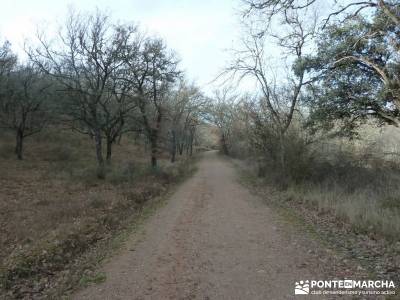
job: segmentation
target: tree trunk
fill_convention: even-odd
[[[194,139],[195,129],[193,129],[190,131],[189,144],[189,156],[192,156],[193,154],[193,147]]]
[[[16,154],[18,159],[21,160],[23,159],[23,134],[22,130],[18,129],[16,135],[16,143],[15,154]]]
[[[286,156],[285,150],[284,139],[284,134],[282,133],[281,132],[279,137],[280,147],[280,163],[282,171],[282,174],[285,175],[286,171],[286,164],[285,160]]]
[[[184,145],[184,143],[182,142],[180,143],[179,144],[179,155],[183,155]]]
[[[102,138],[100,130],[96,129],[94,133],[95,146],[97,163],[98,163],[98,167],[97,176],[102,179],[105,178],[105,169],[103,156],[102,151]]]
[[[151,144],[151,164],[152,168],[156,168],[157,166],[157,143],[155,139],[152,139]]]
[[[229,153],[228,146],[227,146],[225,134],[222,134],[221,139],[222,148],[223,152],[225,155],[229,155]]]
[[[159,111],[157,116],[155,129],[154,127],[153,129],[152,127],[150,136],[151,138],[151,142],[150,140],[151,146],[151,164],[152,168],[156,168],[157,166],[158,145],[158,137],[161,125],[162,117],[161,111]]]
[[[193,138],[191,138],[190,143],[190,151],[189,155],[192,156],[193,154]]]
[[[176,143],[176,135],[175,130],[172,130],[172,137],[171,154],[171,161],[173,164],[176,160],[176,152],[177,148]]]
[[[158,131],[157,129],[153,129],[152,131],[150,143],[151,151],[151,164],[152,168],[156,168],[157,167],[158,141]]]
[[[119,134],[117,143],[118,143],[119,146],[121,143],[122,138],[122,134],[123,133]],[[136,137],[135,140],[135,145],[137,141],[136,142]]]
[[[153,169],[157,168],[157,155],[152,153],[151,158],[151,164],[152,168],[155,168]]]
[[[280,180],[280,184],[282,189],[286,189],[288,185],[289,179],[287,167],[286,156],[285,137],[285,133],[281,132],[279,137],[280,147],[279,155],[281,172],[280,176],[281,176]]]
[[[112,146],[113,142],[108,137],[107,141],[106,158],[107,164],[110,164],[111,163],[112,151]]]

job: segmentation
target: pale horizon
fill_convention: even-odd
[[[135,0],[119,0],[115,1],[103,0],[98,1],[92,0],[81,2],[74,0],[57,1],[41,0],[34,3],[26,0],[14,2],[7,2],[0,13],[0,41],[7,40],[11,42],[12,48],[19,56],[23,57],[23,46],[25,39],[33,39],[37,26],[44,23],[50,27],[56,26],[62,23],[67,13],[68,8],[72,7],[78,11],[89,12],[98,9],[111,15],[112,20],[137,24],[141,29],[164,39],[169,47],[176,52],[181,61],[180,66],[185,72],[189,81],[193,81],[202,89],[209,92],[218,87],[213,81],[223,69],[229,60],[230,55],[228,50],[233,48],[235,42],[239,38],[240,28],[240,23],[237,11],[239,1],[222,0],[218,1],[207,0],[200,2],[192,0],[188,1],[178,1],[156,0],[151,3]]]

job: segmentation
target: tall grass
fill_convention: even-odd
[[[286,169],[282,170],[277,162],[266,156],[259,167],[259,172],[269,183],[279,187],[285,195],[284,199],[297,200],[312,208],[332,214],[340,220],[350,224],[356,232],[384,237],[390,239],[399,239],[400,235],[400,167],[397,160],[390,159],[384,154],[388,151],[381,147],[382,143],[377,144],[375,138],[368,141],[331,140],[309,144],[304,136],[293,131],[285,143],[286,153]]]
[[[0,237],[0,299],[4,293],[16,298],[31,298],[22,292],[21,286],[38,286],[43,293],[48,288],[47,283],[57,284],[57,277],[72,263],[98,242],[110,238],[114,232],[128,226],[134,217],[139,215],[146,202],[164,194],[170,186],[194,170],[193,159],[180,159],[173,165],[165,159],[160,159],[160,166],[156,170],[150,167],[148,156],[143,149],[127,137],[121,146],[115,144],[112,163],[107,166],[107,175],[104,180],[96,177],[96,161],[94,154],[92,141],[87,137],[67,130],[61,131],[55,128],[49,128],[31,139],[27,139],[25,160],[17,161],[13,152],[14,138],[10,135],[0,133],[0,165],[5,172],[0,173],[1,184],[0,191],[0,211],[6,212],[0,221],[3,233]]]

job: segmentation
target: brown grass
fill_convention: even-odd
[[[369,235],[376,238],[385,238],[398,241],[400,236],[400,165],[397,154],[392,160],[383,154],[389,151],[381,146],[388,143],[377,143],[376,136],[369,141],[363,140],[352,141],[340,139],[328,141],[324,143],[318,142],[305,147],[300,135],[291,138],[287,145],[287,168],[284,175],[279,165],[268,159],[263,164],[255,166],[253,172],[264,178],[265,182],[279,189],[285,199],[289,201],[299,201],[309,208],[332,214],[340,221],[350,224],[355,232]]]
[[[141,147],[130,142],[130,138],[126,136],[121,145],[114,146],[113,161],[109,169],[107,179],[101,180],[96,178],[93,146],[89,138],[70,131],[47,130],[35,138],[26,140],[25,161],[17,161],[13,154],[13,137],[3,133],[0,137],[0,166],[2,171],[0,175],[0,288],[11,298],[22,297],[34,292],[41,293],[48,283],[44,278],[63,270],[69,262],[83,253],[99,240],[109,237],[111,233],[120,228],[129,217],[135,214],[147,200],[165,192],[169,184],[175,182],[187,172],[189,168],[185,159],[173,165],[161,160],[160,168],[155,172],[148,167],[148,157]]]

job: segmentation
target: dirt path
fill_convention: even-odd
[[[335,262],[328,259],[316,259],[321,256],[313,242],[298,236],[295,230],[246,189],[237,182],[236,173],[230,163],[221,158],[214,152],[207,152],[199,165],[199,171],[178,189],[165,206],[145,223],[145,234],[142,241],[136,242],[134,238],[127,242],[127,248],[105,265],[103,270],[108,277],[104,283],[92,286],[76,294],[72,299],[294,299],[294,282],[302,279],[321,278],[323,266],[328,264],[330,269],[334,268]]]

